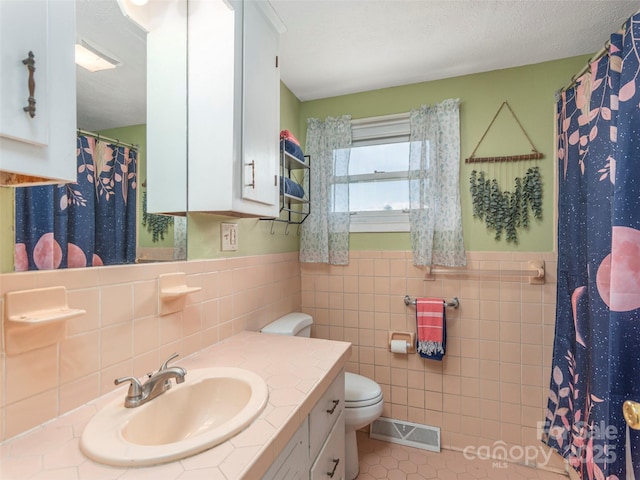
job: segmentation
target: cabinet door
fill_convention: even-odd
[[[242,137],[243,179],[242,198],[270,205],[278,205],[278,186],[277,181],[279,146],[279,125],[280,81],[279,70],[276,65],[279,46],[279,34],[269,18],[264,2],[244,2],[243,103],[243,132]]]
[[[262,480],[308,480],[309,470],[308,425],[307,418],[303,423],[296,433],[274,461],[269,469],[262,478]]]
[[[187,112],[187,11],[187,0],[175,0],[171,2],[156,3],[162,8],[154,18],[155,22],[148,28],[147,41],[147,209],[149,213],[173,213],[180,214],[187,211]]]
[[[1,0],[0,8],[0,170],[33,177],[33,182],[76,181],[76,144],[75,140],[76,116],[74,45],[75,39],[75,1],[35,0],[29,1]],[[35,112],[31,115],[23,109],[29,105],[30,96],[35,100]],[[29,58],[30,51],[33,55],[32,73],[23,61]]]
[[[48,139],[47,79],[48,45],[47,38],[48,6],[45,1],[4,1],[0,2],[0,46],[2,50],[2,64],[0,70],[0,85],[2,102],[0,102],[0,135],[12,139],[43,146],[47,145]],[[33,118],[23,110],[28,105],[30,76],[32,82],[36,110]],[[29,68],[22,62],[29,57],[29,52],[33,53],[33,73],[29,74]]]
[[[208,212],[229,211],[233,209],[232,201],[235,193],[239,198],[239,178],[235,179],[235,99],[237,95],[235,83],[237,23],[242,20],[237,18],[242,5],[232,1],[231,7],[223,0],[188,0],[188,189],[188,209],[193,212]],[[234,189],[235,182],[238,186]]]

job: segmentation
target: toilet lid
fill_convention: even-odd
[[[382,392],[380,386],[374,381],[361,375],[345,372],[345,404],[346,408],[354,408],[372,405],[382,400]]]

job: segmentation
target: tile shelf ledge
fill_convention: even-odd
[[[159,283],[160,315],[166,315],[180,311],[184,309],[186,302],[186,296],[192,293],[196,293],[202,289],[201,287],[193,287],[187,285],[186,274],[182,272],[161,274],[158,279]]]
[[[172,299],[183,296],[200,291],[202,287],[189,287],[185,285],[182,286],[163,288],[160,293],[161,298],[168,299]]]
[[[67,303],[67,295],[65,287],[61,286],[15,291],[5,293],[5,324],[6,342],[5,346],[7,355],[14,355],[57,343],[64,339],[66,335],[66,320],[83,315],[87,312],[82,309],[70,308]]]
[[[86,311],[81,309],[63,308],[58,309],[52,309],[33,311],[24,314],[8,316],[8,320],[11,322],[33,325],[65,320],[86,314]]]

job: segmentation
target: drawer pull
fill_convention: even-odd
[[[328,475],[331,479],[335,475],[337,468],[339,464],[340,460],[339,458],[332,460],[334,464],[332,471],[328,472],[327,473],[327,477]]]
[[[337,407],[340,401],[338,398],[337,400],[333,400],[333,407],[330,409],[326,410],[327,413],[332,414],[333,414]]]

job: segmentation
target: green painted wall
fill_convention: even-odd
[[[295,136],[299,138],[301,132],[300,127],[300,113],[301,103],[298,99],[287,87],[284,83],[281,83],[280,94],[280,125],[282,130],[287,129]]]
[[[553,112],[555,91],[567,83],[573,74],[585,65],[589,57],[583,56],[551,62],[355,94],[301,103],[285,85],[281,85],[281,129],[288,129],[304,143],[307,119],[351,114],[354,119],[409,111],[423,104],[434,104],[448,98],[460,98],[461,144],[461,196],[466,249],[472,251],[552,251],[554,223]],[[514,245],[496,241],[482,223],[472,217],[468,181],[472,167],[463,162],[469,156],[504,100],[509,102],[534,144],[546,156],[540,163],[544,185],[542,222],[534,221],[528,231],[520,233],[520,244]],[[271,222],[248,219],[227,218],[203,214],[191,214],[188,226],[188,254],[190,259],[212,258],[296,251],[299,247],[299,238],[293,225],[285,235],[285,224],[277,223],[272,227]],[[528,143],[507,111],[503,110],[475,156],[519,154],[529,151]],[[350,249],[406,250],[410,248],[408,234],[381,233],[377,234],[351,234]],[[222,222],[239,223],[239,250],[235,252],[220,252],[220,226]],[[0,271],[12,271],[13,232],[5,227],[0,236]],[[12,190],[0,188],[0,221],[2,225],[12,225]],[[496,175],[504,186],[514,177],[520,174],[516,167],[501,167],[488,168],[488,173]],[[125,135],[115,128],[103,134],[144,146],[144,136],[125,140]],[[140,162],[139,179],[145,179],[146,163]],[[141,243],[146,235],[141,229]]]
[[[305,141],[307,119],[311,117],[323,119],[329,116],[351,115],[353,119],[406,112],[425,104],[435,104],[449,98],[460,98],[461,161],[460,181],[465,249],[472,251],[553,251],[554,211],[554,117],[555,91],[562,87],[587,61],[588,57],[582,56],[562,60],[459,77],[318,100],[303,102],[300,109],[300,140]],[[509,244],[503,239],[498,242],[479,220],[473,218],[468,187],[472,166],[464,163],[464,159],[470,156],[503,101],[508,101],[535,146],[546,157],[535,164],[540,165],[543,184],[543,217],[541,221],[533,221],[528,231],[519,231],[519,245]],[[530,146],[505,106],[476,153],[476,157],[529,153]],[[356,250],[376,249],[391,250],[405,250],[410,248],[408,233],[386,234],[350,234],[350,248]],[[522,164],[502,164],[491,166],[483,164],[481,168],[498,178],[503,190],[512,190],[513,178],[521,175]]]

